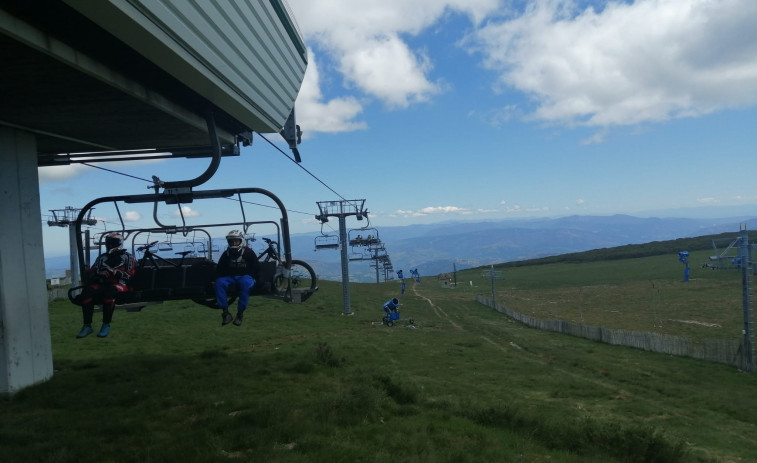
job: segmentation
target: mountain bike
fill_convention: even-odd
[[[151,249],[157,245],[160,241],[153,241],[137,248],[137,252],[142,252],[143,256],[138,260],[137,269],[142,269],[146,267],[149,262],[149,267],[158,268],[167,266],[180,268],[184,263],[185,257],[194,251],[189,251],[175,252],[181,258],[177,259],[166,259],[152,251]]]
[[[284,294],[289,288],[294,292],[300,292],[303,301],[317,290],[317,280],[315,272],[310,265],[301,260],[292,259],[290,268],[286,270],[285,261],[281,258],[277,242],[265,237],[261,239],[267,244],[267,248],[258,255],[258,259],[264,268],[268,264],[275,264],[275,270],[272,283],[273,287],[278,294]]]

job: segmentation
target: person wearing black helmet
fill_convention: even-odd
[[[227,292],[230,287],[236,286],[238,295],[236,316],[233,320],[234,325],[238,326],[242,324],[244,313],[247,307],[250,291],[258,277],[259,267],[259,262],[255,252],[245,245],[244,234],[239,230],[232,230],[226,236],[228,248],[220,257],[217,267],[217,278],[215,282],[215,289],[218,308],[222,308],[222,325],[226,325],[232,321],[228,308]]]
[[[93,333],[92,324],[95,304],[102,304],[103,311],[102,326],[97,336],[102,338],[108,336],[115,307],[115,299],[118,293],[129,291],[128,282],[135,272],[136,264],[134,257],[123,248],[124,237],[118,233],[110,233],[105,238],[106,252],[100,255],[84,277],[85,285],[80,296],[83,318],[83,326],[76,337],[83,338]]]

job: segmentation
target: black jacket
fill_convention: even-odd
[[[229,254],[229,250],[226,250],[220,257],[217,267],[217,276],[234,276],[249,275],[258,281],[259,269],[259,261],[254,251],[245,246],[240,256],[236,258],[232,258]]]

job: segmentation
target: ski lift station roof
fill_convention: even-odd
[[[173,147],[208,146],[207,110],[212,107],[220,143],[234,143],[234,135],[246,132],[279,133],[292,110],[307,66],[306,48],[284,0],[236,0],[232,1],[184,0],[0,0],[0,53],[3,63],[0,73],[0,124],[34,133],[39,154]]]

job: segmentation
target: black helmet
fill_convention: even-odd
[[[105,239],[105,243],[106,249],[109,252],[114,249],[119,249],[122,247],[124,240],[123,236],[119,233],[114,232],[107,235]]]

